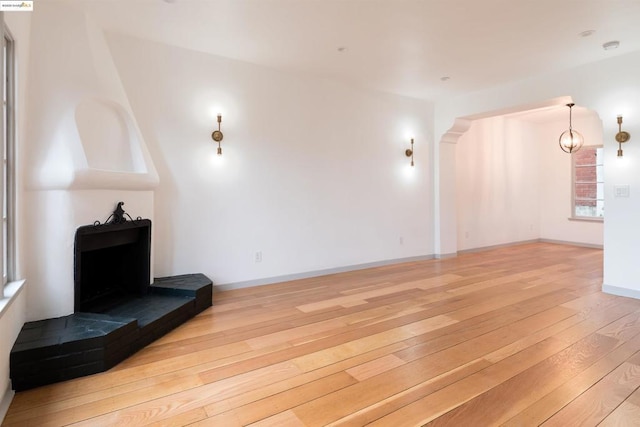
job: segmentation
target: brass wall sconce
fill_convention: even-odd
[[[414,138],[411,138],[410,142],[411,144],[411,148],[405,150],[405,154],[407,157],[411,157],[411,165],[413,168],[414,164],[414,160],[413,156],[414,152],[413,148],[414,142]]]
[[[578,132],[572,129],[572,119],[571,110],[575,103],[570,103],[565,105],[569,108],[569,129],[561,134],[559,138],[559,143],[560,147],[564,152],[569,153],[576,152],[582,147],[584,143],[584,139],[582,135]]]
[[[619,127],[619,131],[618,132],[615,136],[616,141],[619,143],[619,148],[617,152],[617,156],[619,157],[623,157],[622,143],[627,143],[630,139],[630,135],[628,132],[624,131],[621,130],[621,125],[623,120],[622,116],[618,116],[617,118],[617,122]]]
[[[218,143],[217,154],[218,155],[222,155],[222,151],[220,143],[221,142],[223,138],[223,134],[220,129],[221,123],[221,114],[218,114],[217,116],[218,130],[214,130],[211,136],[214,141]]]

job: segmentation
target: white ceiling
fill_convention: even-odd
[[[74,5],[85,9],[106,29],[278,69],[305,73],[344,81],[371,89],[424,99],[435,99],[490,87],[507,81],[518,80],[640,50],[640,0],[89,0],[71,0]],[[601,44],[618,39],[621,47],[606,52]],[[596,30],[593,35],[584,38],[578,34],[586,30]]]

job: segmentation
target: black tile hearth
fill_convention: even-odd
[[[79,312],[63,317],[25,323],[12,349],[10,359],[10,373],[13,389],[19,391],[104,371],[109,369],[132,354],[212,305],[212,281],[202,274],[191,274],[157,279],[144,296],[131,298],[122,304],[101,313],[89,313]]]
[[[201,306],[208,301],[212,301],[212,286],[204,286],[210,280],[202,274],[185,274],[187,275],[172,276],[170,277],[156,278],[153,284],[154,292],[158,294],[181,296],[195,296],[196,310],[201,311],[209,306]]]

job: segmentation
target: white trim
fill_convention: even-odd
[[[214,286],[215,291],[224,291],[271,284],[321,276],[358,270],[389,265],[409,262],[430,260],[435,258],[434,255],[424,255],[422,256],[408,257],[354,265],[340,267],[306,272],[272,277],[239,282],[228,283]]]
[[[568,220],[579,221],[599,221],[603,222],[604,218],[595,216],[593,217],[579,216],[575,215],[576,207],[576,158],[573,154],[571,158],[571,215]],[[604,145],[590,145],[582,148],[586,149],[594,149],[597,156],[597,149],[604,149]],[[597,168],[598,165],[597,160],[593,166]],[[596,203],[599,201],[596,194]],[[596,176],[596,187],[598,183]],[[601,199],[604,203],[604,193],[603,195],[603,199]],[[604,180],[600,183],[604,184]],[[603,166],[603,162],[602,164],[599,166]],[[604,152],[602,154],[604,157]]]
[[[601,244],[594,244],[578,242],[564,241],[560,240],[546,239],[539,239],[538,241],[543,243],[547,243],[567,245],[582,247],[597,249],[603,249],[603,245]]]
[[[2,213],[2,221],[0,221],[0,269],[3,274],[3,287],[0,291],[0,298],[4,300],[7,281],[15,279],[16,251],[15,253],[16,231],[15,225],[16,211],[16,175],[15,170],[16,152],[16,121],[15,106],[16,100],[15,71],[15,44],[14,39],[6,25],[2,22],[3,53],[0,62],[2,81],[2,86],[6,95],[5,103],[3,108],[6,126],[0,124],[0,136],[2,140],[0,144],[0,155],[3,164],[0,170],[0,211],[6,211],[6,217]],[[3,247],[6,240],[6,254]]]
[[[604,245],[546,239],[533,239],[529,240],[521,241],[462,250],[455,253],[445,254],[426,255],[413,257],[401,258],[361,264],[312,271],[272,277],[230,283],[218,285],[214,285],[214,291],[225,291],[284,282],[333,274],[359,270],[394,264],[409,262],[453,258],[460,254],[478,252],[532,243],[546,243],[566,245],[598,249],[602,249]]]
[[[2,423],[7,413],[11,403],[15,394],[12,388],[11,382],[9,381],[7,388],[4,392],[0,401],[0,423]]]
[[[457,256],[458,254],[458,252],[454,252],[456,253],[441,254],[437,254],[435,255],[435,259],[442,259],[453,258]]]
[[[608,285],[602,284],[602,292],[609,294],[637,299],[640,299],[640,290],[637,290]]]
[[[570,221],[577,221],[588,222],[603,223],[604,221],[604,217],[568,217],[570,218],[566,218]]]
[[[25,280],[20,280],[11,282],[4,286],[4,297],[0,299],[0,320],[3,315],[8,309],[12,303],[18,296],[24,287]]]
[[[603,245],[594,244],[578,242],[566,241],[549,239],[539,238],[540,239],[535,239],[508,243],[481,247],[462,250],[457,253],[461,254],[479,252],[483,251],[496,249],[513,246],[525,244],[536,243],[546,243],[566,245],[590,248],[599,249],[603,249]]]
[[[17,134],[16,130],[17,122],[17,113],[16,109],[17,97],[16,77],[17,69],[15,43],[15,39],[6,24],[3,31],[4,38],[8,43],[6,49],[7,64],[4,66],[8,74],[4,76],[6,85],[6,101],[7,115],[6,119],[7,127],[5,130],[7,136],[6,147],[6,165],[7,170],[4,174],[7,180],[6,187],[6,201],[7,205],[6,210],[7,232],[6,240],[7,244],[7,253],[3,257],[7,262],[6,271],[8,280],[16,280],[16,263],[17,258],[16,245],[17,239],[16,235],[17,231],[16,225],[17,187],[17,175],[16,171],[17,159]]]
[[[534,239],[530,240],[527,240],[507,243],[487,246],[467,249],[458,251],[458,254],[462,254],[478,252],[496,249],[525,244],[536,243],[541,242],[541,239]]]

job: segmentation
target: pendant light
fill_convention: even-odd
[[[578,132],[572,129],[572,107],[576,104],[570,103],[566,104],[569,109],[569,129],[561,134],[559,139],[559,143],[560,147],[564,152],[569,153],[576,152],[582,147],[584,143],[584,139],[582,135]]]

